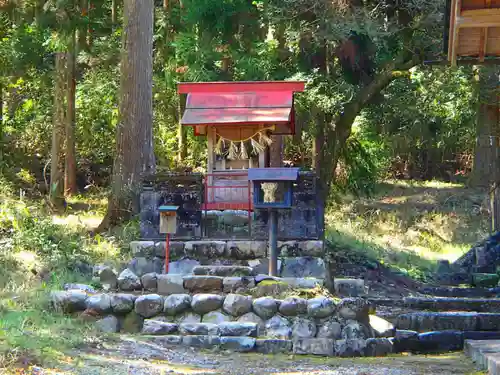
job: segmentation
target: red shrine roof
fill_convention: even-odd
[[[264,82],[218,82],[196,83],[179,83],[177,91],[181,94],[187,94],[186,109],[180,123],[187,126],[256,125],[277,125],[275,134],[294,134],[294,122],[293,93],[304,91],[305,82],[281,81],[266,81]]]

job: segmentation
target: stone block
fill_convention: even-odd
[[[155,273],[147,273],[141,277],[141,282],[144,289],[151,292],[156,292],[157,290],[157,274]]]
[[[266,333],[266,337],[270,338],[281,339],[290,339],[292,334],[291,325],[289,321],[285,318],[278,315],[274,315],[271,319],[267,320],[265,325]]]
[[[191,307],[192,297],[187,294],[172,294],[165,298],[164,307],[164,311],[166,315],[175,316],[181,314],[187,310]]]
[[[229,350],[237,352],[249,352],[253,350],[255,346],[256,339],[249,337],[220,337],[220,348],[224,350]]]
[[[232,266],[198,266],[193,269],[193,275],[200,275],[219,276],[223,277],[238,276],[254,276],[255,274],[254,270],[250,267],[246,266],[230,265]]]
[[[117,279],[118,283],[118,288],[125,291],[132,291],[141,289],[142,287],[141,281],[139,277],[133,272],[129,269],[125,269],[125,270],[121,272]]]
[[[292,339],[305,338],[311,338],[315,337],[317,332],[317,328],[315,322],[309,319],[302,317],[295,317],[292,322]]]
[[[174,241],[169,241],[169,251],[170,259],[177,259],[181,258],[185,255],[184,248],[185,247],[184,242]],[[155,247],[154,256],[165,259],[166,245],[166,241],[155,242]]]
[[[307,256],[318,257],[322,257],[323,253],[323,241],[319,240],[310,240],[308,241],[290,241],[278,242],[278,248],[280,252],[280,257],[298,257]]]
[[[337,295],[344,296],[355,297],[362,296],[366,294],[365,284],[364,280],[360,279],[339,279],[335,278],[334,281],[334,288]]]
[[[152,319],[145,319],[143,325],[142,330],[142,334],[149,335],[167,335],[175,333],[178,329],[178,325],[173,323],[163,322],[158,320]]]
[[[221,292],[223,284],[223,278],[216,276],[184,276],[184,288],[188,290],[192,293],[215,292]]]
[[[219,330],[218,325],[209,323],[183,323],[178,326],[179,332],[183,335],[219,335]]]
[[[324,321],[318,325],[317,337],[320,338],[341,339],[342,327],[340,323],[334,318],[331,318],[325,321]]]
[[[255,346],[257,353],[269,354],[290,353],[292,350],[292,340],[274,339],[257,339]]]
[[[418,332],[409,330],[396,330],[394,336],[393,346],[393,350],[395,353],[408,352],[417,352],[419,348]]]
[[[134,257],[142,256],[151,258],[155,256],[155,243],[152,241],[134,241],[130,242],[130,248],[131,252]]]
[[[256,323],[258,327],[258,336],[262,336],[265,332],[265,328],[266,322],[261,318],[254,313],[252,312],[248,312],[250,313],[245,314],[238,318],[237,322],[245,322]]]
[[[282,301],[279,307],[279,312],[283,315],[287,316],[291,316],[302,315],[307,313],[307,300],[303,298],[297,297],[288,297]]]
[[[261,297],[254,300],[252,304],[253,310],[260,317],[265,320],[269,319],[277,313],[278,309],[278,301],[271,297]]]
[[[364,356],[365,352],[366,344],[366,339],[342,339],[340,340],[335,340],[334,349],[336,356],[343,357],[359,357]]]
[[[323,356],[334,356],[334,350],[335,340],[331,339],[321,338],[303,338],[293,340],[293,353],[298,354],[320,355]]]
[[[348,324],[345,325],[342,329],[341,335],[342,339],[351,340],[364,340],[368,338],[367,335],[366,329],[363,325],[358,322],[350,320]]]
[[[248,296],[236,294],[228,294],[224,301],[223,307],[223,311],[235,317],[243,315],[251,311],[252,309],[252,297]]]
[[[189,312],[187,313],[186,313],[176,317],[176,321],[178,324],[189,323],[200,323],[202,319],[200,315],[192,313],[193,312]]]
[[[167,335],[165,336],[159,336],[148,338],[148,341],[158,345],[181,345],[183,337],[182,336],[174,335]]]
[[[229,322],[226,322],[218,324],[219,332],[220,336],[242,336],[257,337],[258,329],[258,325],[255,323],[230,322]]]
[[[232,317],[225,314],[224,314],[220,311],[211,311],[210,313],[204,314],[202,318],[202,322],[205,323],[220,324],[224,322],[230,322]]]
[[[395,328],[393,324],[386,320],[375,315],[370,315],[369,318],[369,325],[370,327],[374,332],[377,337],[393,337],[395,332]]]
[[[463,345],[464,341],[463,337],[463,333],[459,331],[439,331],[435,332],[428,332],[420,334],[418,338],[419,342],[419,352],[426,353],[443,353],[453,351],[458,351],[463,349]]]
[[[333,315],[336,309],[336,306],[334,302],[331,298],[323,297],[317,297],[308,300],[308,304],[307,309],[308,315],[314,318],[325,318]]]
[[[256,297],[273,296],[278,296],[292,289],[290,285],[280,279],[272,280],[274,279],[266,279],[258,283],[253,295]],[[258,278],[256,277],[256,283]]]
[[[70,290],[66,291],[57,291],[51,292],[50,297],[50,303],[52,307],[56,310],[65,312],[70,313],[75,312],[82,311],[86,309],[86,305],[87,293],[83,291],[79,290]]]
[[[184,280],[182,275],[167,275],[161,274],[163,275],[157,275],[157,292],[162,295],[180,294],[184,294],[188,291],[184,287]]]
[[[209,349],[220,345],[220,337],[216,336],[200,335],[191,335],[187,336],[182,336],[182,344],[189,347]]]
[[[267,241],[227,241],[227,248],[228,256],[233,259],[244,260],[261,258],[265,258],[267,255]]]
[[[356,320],[360,321],[364,323],[368,322],[370,312],[373,312],[374,308],[371,303],[367,300],[362,298],[353,297],[351,298],[345,298],[338,303],[337,307],[337,311],[340,317],[347,320]]]
[[[285,277],[280,279],[282,281],[286,283],[291,287],[297,289],[311,289],[315,288],[319,286],[321,287],[325,284],[323,279],[311,278],[289,278]]]
[[[248,260],[248,265],[254,270],[255,274],[259,274],[266,275],[269,273],[269,259],[268,258],[264,258],[260,259]],[[277,267],[278,271],[281,270],[282,264],[282,262],[279,258]]]
[[[196,260],[187,258],[185,258],[177,261],[171,262],[169,264],[169,270],[168,274],[179,275],[190,275],[193,273],[193,269],[200,265],[200,262]]]
[[[366,340],[366,344],[365,355],[372,357],[384,357],[388,355],[393,353],[393,343],[391,339],[387,338],[371,338]]]
[[[224,300],[224,296],[213,294],[195,294],[192,299],[191,306],[194,312],[202,315],[212,311],[218,310],[222,307]]]
[[[93,310],[101,314],[111,312],[112,309],[111,304],[111,299],[110,295],[106,294],[94,294],[96,295],[89,296],[86,301],[86,308],[89,309]]]
[[[223,293],[235,293],[248,291],[251,289],[255,288],[255,281],[254,277],[225,277],[223,280]]]
[[[126,314],[130,312],[134,309],[134,305],[136,296],[129,294],[117,293],[119,294],[112,294],[110,297],[111,301],[111,305],[112,311],[116,314]]]
[[[141,316],[145,318],[149,318],[157,315],[163,312],[164,306],[164,302],[163,298],[159,295],[155,294],[150,294],[148,295],[143,295],[138,297],[135,301],[135,312]]]
[[[119,331],[119,321],[115,316],[111,315],[97,321],[96,324],[97,329],[102,332],[107,333],[115,333]]]
[[[480,287],[487,288],[495,287],[497,286],[500,279],[499,275],[495,273],[494,274],[484,273],[474,273],[472,276],[472,285],[476,287]]]
[[[299,257],[295,258],[283,258],[283,265],[281,273],[281,277],[300,278],[306,278],[310,277],[315,278],[324,279],[326,275],[326,269],[324,261],[320,258],[310,257]]]
[[[480,313],[477,317],[477,328],[475,329],[482,331],[500,331],[500,313]],[[470,329],[463,329],[466,330],[474,330],[469,328]]]
[[[184,250],[187,256],[197,259],[204,258],[212,259],[217,258],[223,258],[226,254],[226,242],[222,241],[190,241],[185,243],[185,247]]]
[[[162,274],[164,267],[164,261],[161,259],[156,257],[151,259],[144,257],[137,257],[132,259],[129,263],[127,268],[131,270],[134,274],[140,277],[148,273],[153,273]]]

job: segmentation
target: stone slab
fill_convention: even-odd
[[[335,340],[331,339],[321,338],[304,338],[302,339],[297,339],[293,341],[293,353],[298,354],[306,354],[326,356],[334,356],[334,350]]]
[[[220,337],[216,336],[208,335],[193,335],[189,336],[182,336],[182,345],[198,348],[212,348],[220,345]]]
[[[182,275],[172,275],[168,274],[168,275],[163,274],[161,275],[157,275],[157,290],[158,294],[163,295],[180,294],[184,294],[188,291],[184,287],[184,280]]]
[[[184,276],[184,288],[188,290],[192,293],[215,292],[221,292],[223,287],[223,278],[218,276]]]
[[[357,297],[362,296],[366,294],[366,290],[365,283],[363,279],[349,279],[335,278],[334,281],[334,288],[337,295],[347,297]]]
[[[228,241],[226,246],[227,252],[228,257],[232,259],[245,260],[263,258],[267,257],[267,241]]]
[[[324,279],[326,275],[326,267],[323,259],[315,257],[297,257],[293,258],[282,258],[283,264],[281,273],[281,277],[302,278],[306,278],[311,277],[313,278]]]
[[[448,330],[471,331],[500,331],[500,313],[486,313],[464,312],[418,312],[416,313],[402,314],[398,316],[395,324],[397,329],[410,330],[424,332]]]
[[[195,275],[205,275],[226,277],[237,276],[243,277],[244,276],[255,276],[256,274],[253,268],[246,266],[242,266],[234,265],[232,266],[197,266],[193,268],[192,273]]]
[[[249,352],[253,350],[255,346],[256,340],[255,338],[247,337],[226,337],[222,336],[220,339],[220,348],[224,350],[230,350],[238,352]]]
[[[464,346],[465,354],[471,358],[479,369],[484,371],[488,371],[490,375],[500,375],[500,340],[466,340]]]
[[[257,339],[255,347],[258,353],[268,354],[291,353],[293,345],[291,340],[277,339]]]

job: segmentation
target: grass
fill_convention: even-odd
[[[387,181],[379,186],[375,195],[370,198],[345,197],[343,201],[331,208],[326,218],[328,227],[327,238],[334,248],[351,252],[396,268],[409,275],[418,278],[424,278],[426,273],[434,271],[438,260],[443,259],[454,261],[478,241],[486,237],[489,231],[489,219],[487,196],[485,191],[478,189],[471,189],[462,185],[445,183],[435,181],[421,182]]]
[[[105,201],[99,195],[86,198],[80,197],[71,198],[65,215],[52,215],[42,200],[29,200],[6,192],[16,190],[3,186],[5,182],[0,179],[0,370],[16,365],[43,364],[59,362],[69,349],[95,339],[96,333],[86,324],[76,319],[53,312],[49,307],[48,297],[51,290],[61,290],[64,283],[71,282],[90,283],[92,275],[88,273],[82,275],[80,266],[104,263],[116,265],[128,258],[128,243],[137,236],[137,226],[135,222],[106,234],[92,236],[89,231],[94,223],[99,222],[105,209]]]

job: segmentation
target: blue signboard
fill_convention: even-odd
[[[299,168],[248,168],[248,179],[251,181],[296,181],[298,178]]]

